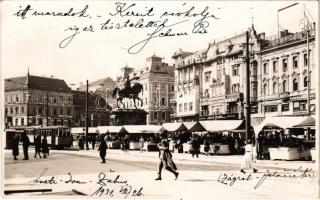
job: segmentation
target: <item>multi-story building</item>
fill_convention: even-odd
[[[175,119],[186,121],[190,121],[209,119],[239,119],[243,117],[243,94],[245,89],[244,85],[245,81],[245,61],[244,56],[245,54],[246,32],[241,33],[223,40],[210,43],[207,49],[191,53],[179,51],[174,54],[176,70],[176,88],[177,114]],[[251,68],[251,91],[252,97],[256,97],[257,91],[256,84],[257,62],[253,56],[250,64]],[[260,42],[259,44],[260,35],[257,35],[253,27],[251,28],[250,35],[251,52],[260,48]]]
[[[306,31],[291,33],[286,30],[280,33],[280,38],[274,37],[265,40],[266,43],[262,49],[257,54],[259,62],[258,67],[258,113],[252,116],[264,116],[299,115],[303,115],[307,114],[307,108],[309,103],[311,114],[315,112],[315,93],[317,68],[315,64],[317,60],[315,38],[315,25],[310,29],[309,36],[309,44],[307,44],[307,36]],[[309,49],[309,59],[308,56],[308,47]],[[307,101],[308,95],[310,102]]]
[[[16,127],[36,125],[64,125],[69,126],[72,124],[73,108],[73,96],[70,89],[67,85],[64,80],[59,79],[34,76],[30,75],[28,71],[27,76],[5,79],[5,122],[7,127]]]
[[[175,73],[175,101],[173,101],[174,105],[174,114],[172,117],[172,121],[196,121],[199,114],[200,84],[201,80],[202,63],[201,63],[203,56],[204,51],[199,51],[194,53],[182,51],[180,48],[172,57],[174,59]]]
[[[131,86],[136,82],[141,84],[143,86],[143,90],[140,92],[139,97],[143,103],[137,102],[138,108],[142,109],[148,112],[147,119],[147,124],[160,124],[170,121],[170,116],[172,109],[170,101],[173,97],[174,93],[174,67],[167,64],[163,62],[162,58],[154,55],[146,59],[146,63],[145,67],[137,69],[126,67],[122,68],[122,75],[118,79],[118,87],[122,87],[128,76],[129,76],[129,79],[134,79],[135,76],[140,78],[132,81]],[[135,108],[132,100],[125,99],[124,102],[126,108]]]
[[[89,83],[88,90],[89,92],[93,92],[93,93],[102,95],[108,103],[110,106],[114,107],[115,105],[115,100],[112,96],[113,91],[116,86],[115,80],[114,82],[113,79],[109,77],[105,77],[107,78],[100,79]],[[86,85],[84,85],[81,81],[79,89],[81,91],[86,91],[87,89]]]
[[[73,126],[76,127],[85,127],[87,113],[86,112],[86,99],[88,94],[88,126],[91,127],[101,126],[105,126],[109,125],[110,119],[110,111],[108,110],[108,106],[105,101],[101,98],[99,94],[92,93],[88,93],[81,91],[72,91],[73,95],[73,105],[74,109],[73,116],[74,121]]]

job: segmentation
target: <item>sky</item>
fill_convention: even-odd
[[[7,78],[26,75],[28,67],[31,75],[53,77],[63,79],[69,84],[79,85],[79,82],[92,81],[109,76],[115,78],[120,75],[120,69],[125,66],[140,68],[145,66],[145,60],[154,54],[162,58],[169,64],[173,63],[171,57],[175,51],[180,49],[191,52],[207,48],[209,42],[234,35],[239,31],[243,31],[253,23],[257,33],[265,32],[267,37],[277,34],[277,10],[297,2],[297,5],[279,12],[279,23],[281,28],[294,32],[301,31],[304,5],[308,11],[309,20],[318,20],[318,3],[314,1],[238,1],[234,2],[228,1],[203,1],[199,2],[185,1],[135,1],[125,2],[127,7],[134,3],[137,4],[127,10],[142,14],[153,8],[152,12],[153,16],[138,17],[134,16],[119,17],[119,13],[113,17],[108,13],[116,14],[116,1],[17,1],[5,1],[0,3],[0,15],[1,23],[0,44],[1,48],[0,59],[2,78]],[[151,39],[141,51],[135,54],[128,53],[128,49],[135,44],[147,38],[157,28],[146,28],[142,29],[126,28],[119,30],[101,30],[101,24],[110,19],[114,23],[118,22],[122,23],[129,19],[135,22],[142,18],[146,21],[158,20],[163,21],[168,18],[167,25],[179,23],[164,30],[172,29],[170,33],[188,33],[184,36],[160,37]],[[169,13],[188,10],[194,5],[194,13],[201,13],[207,5],[209,14],[216,16],[204,20],[204,25],[209,25],[205,34],[193,34],[192,29],[201,16],[194,17],[170,16],[160,17],[165,12]],[[86,12],[90,17],[32,16],[32,12],[66,12],[73,8],[73,12],[78,12],[84,9],[88,5]],[[80,31],[66,47],[60,49],[59,45],[62,40],[70,36],[76,31],[66,30],[75,26],[81,30],[91,25],[94,31]],[[34,10],[28,11],[24,19],[14,14],[28,6]]]

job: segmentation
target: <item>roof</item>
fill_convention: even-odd
[[[254,126],[254,130],[257,135],[263,128],[268,127],[274,127],[284,129],[291,128],[301,123],[306,120],[307,117],[305,116],[294,116],[276,117],[272,117],[268,116],[262,123],[256,126]]]
[[[126,132],[126,130],[121,126],[98,126],[97,128],[100,134],[104,134],[108,132],[111,133],[117,133]]]
[[[51,78],[36,76],[29,75],[28,84],[28,88],[27,85],[27,76],[11,78],[5,80],[5,91],[20,90],[30,88],[28,89],[33,89],[49,91],[60,92],[70,93],[72,91],[71,90],[68,86],[64,80],[60,79]]]
[[[312,116],[308,116],[307,118],[300,123],[296,125],[292,126],[296,128],[310,127],[315,126],[315,118]]]
[[[181,131],[186,131],[188,130],[186,126],[181,122],[179,123],[163,123],[162,126],[162,130],[165,130],[170,132]]]
[[[160,132],[161,128],[161,126],[155,125],[126,125],[124,126],[123,126],[125,130],[129,133],[156,133]]]
[[[204,121],[199,121],[199,122],[208,132],[212,132],[225,131],[237,130],[241,127],[243,126],[244,120],[208,120]]]
[[[200,122],[196,122],[195,124],[194,122],[194,125],[187,129],[191,132],[200,132],[207,131],[204,127]]]
[[[89,82],[89,87],[92,86],[102,85],[103,83],[103,87],[108,87],[112,88],[115,87],[116,84],[114,80],[110,77],[106,77],[106,78],[99,79],[90,83]],[[86,85],[82,85],[84,86],[80,86],[79,89],[80,90],[86,90]]]
[[[85,127],[73,127],[75,128],[71,128],[71,134],[78,134],[85,133]],[[97,127],[88,127],[88,133],[97,133],[98,131]]]

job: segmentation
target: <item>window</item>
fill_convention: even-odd
[[[305,101],[295,101],[297,102],[293,102],[293,111],[306,111],[307,109],[307,102]]]
[[[42,108],[38,108],[38,114],[40,114],[41,116],[42,112]]]
[[[209,90],[207,88],[204,92],[204,96],[205,98],[209,98]]]
[[[19,113],[19,108],[17,107],[15,107],[15,114],[18,115]]]
[[[286,58],[282,60],[283,73],[284,72],[286,72],[288,67],[287,60]]]
[[[304,66],[306,67],[308,64],[308,55],[306,54],[304,54]]]
[[[179,112],[182,112],[182,104],[179,104]]]
[[[24,107],[21,107],[21,113],[24,114],[25,112]]]
[[[287,81],[285,79],[282,84],[282,86],[283,92],[287,92]]]
[[[154,112],[154,119],[157,120],[158,118],[158,113],[156,112]]]
[[[163,96],[161,99],[161,105],[164,106],[166,105],[165,98]]]
[[[63,112],[63,108],[60,108],[60,115],[61,115],[65,114]]]
[[[166,118],[166,113],[164,112],[162,112],[162,120],[165,120]]]
[[[275,81],[273,84],[273,94],[277,94],[277,83]]]
[[[71,109],[67,109],[67,115],[71,115]]]
[[[264,84],[263,89],[263,93],[264,95],[268,95],[268,85],[266,84]]]
[[[16,102],[19,102],[19,97],[20,96],[16,95]]]
[[[232,66],[232,75],[235,76],[239,76],[239,65],[236,65]]]
[[[21,124],[23,127],[24,123],[24,118],[21,118]]]
[[[289,103],[285,103],[287,104],[282,104],[282,111],[289,111]]]
[[[10,114],[13,114],[13,108],[11,106],[10,110]]]
[[[171,86],[171,91],[174,92],[174,85]]]
[[[193,102],[189,102],[189,111],[192,111],[193,109]]]
[[[264,63],[263,66],[263,72],[264,74],[268,74],[268,63]]]
[[[304,77],[304,87],[307,87],[308,85],[308,77],[306,77],[308,76]]]
[[[293,68],[298,68],[298,60],[297,56],[294,56],[293,59]]]
[[[273,72],[276,73],[278,72],[278,63],[275,59],[275,61],[273,61]]]
[[[57,111],[55,107],[53,110],[53,115],[57,115]]]
[[[205,72],[205,82],[209,82],[210,81],[211,71],[209,72]]]
[[[184,103],[184,112],[188,111],[188,104],[186,103]]]
[[[278,106],[277,105],[273,105],[271,106],[265,106],[264,108],[266,113],[267,112],[277,112],[278,108]]]
[[[15,125],[18,126],[18,119],[16,117],[15,121]]]
[[[298,89],[298,81],[296,77],[293,81],[293,91],[297,91]]]

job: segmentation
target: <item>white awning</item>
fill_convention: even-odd
[[[85,127],[73,127],[75,128],[71,128],[71,134],[81,134],[86,132],[86,131]],[[88,133],[91,134],[98,133],[98,131],[97,127],[88,127]]]
[[[238,129],[244,122],[244,120],[207,120],[205,121],[199,121],[202,126],[209,132],[227,131],[230,131]]]
[[[125,131],[123,127],[124,126],[98,126],[97,128],[100,134],[104,134],[108,132],[111,133],[119,133]]]
[[[315,127],[315,118],[312,116],[308,116],[307,118],[300,123],[294,126],[294,128],[300,128],[311,127]]]
[[[125,130],[129,133],[159,133],[162,127],[157,125],[125,125],[123,126]]]
[[[285,129],[294,127],[294,126],[299,124],[304,121],[307,117],[305,116],[287,116],[283,117],[278,116],[280,117],[266,117],[266,119],[260,124],[254,127],[254,130],[256,135],[265,127],[271,127],[273,126],[279,128]]]
[[[170,132],[181,131],[186,131],[187,129],[187,127],[181,122],[177,122],[179,123],[166,123],[162,124],[162,130],[165,130]]]

